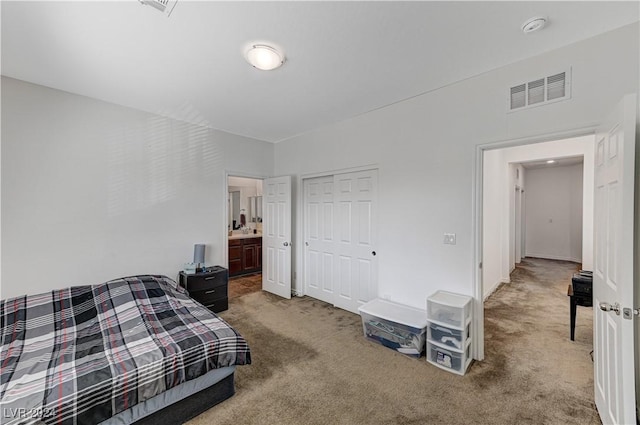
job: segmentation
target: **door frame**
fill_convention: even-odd
[[[472,357],[479,361],[484,360],[484,301],[482,276],[483,242],[482,230],[483,226],[483,159],[485,151],[533,144],[589,135],[594,135],[598,125],[592,125],[587,127],[583,127],[554,133],[547,133],[519,138],[500,140],[476,145],[475,158],[472,171],[473,178],[472,201],[472,233],[474,241],[472,260],[472,267],[474,271],[472,278],[472,283],[474,298],[474,312],[472,330],[474,337],[472,344]]]
[[[296,261],[292,266],[293,273],[292,290],[294,296],[305,296],[305,292],[306,282],[304,282],[305,271],[304,248],[304,180],[320,177],[326,177],[338,174],[344,174],[354,172],[373,170],[378,170],[378,187],[379,189],[380,175],[379,176],[380,167],[376,164],[370,164],[361,166],[334,170],[303,174],[298,176],[296,183],[297,188],[293,191],[296,195],[296,200],[292,203],[296,205],[295,224],[295,256],[291,259]],[[379,204],[380,192],[378,189],[378,206]],[[298,281],[298,276],[300,276],[300,281]]]
[[[228,197],[229,177],[236,177],[249,178],[259,180],[263,180],[269,177],[243,172],[236,172],[228,170],[224,170],[223,189],[224,201],[222,227],[221,225],[222,233],[222,239],[221,243],[222,251],[222,266],[228,269],[229,268],[228,259],[228,226],[229,218]],[[264,222],[263,227],[264,229]]]
[[[522,221],[522,213],[521,190],[521,186],[516,183],[515,188],[516,195],[515,196],[514,221],[514,259],[516,264],[520,263],[522,259],[522,247],[521,243]]]

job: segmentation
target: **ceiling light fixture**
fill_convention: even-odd
[[[548,164],[552,164],[556,162],[555,160],[547,160],[546,163]]]
[[[281,66],[285,60],[284,54],[275,48],[264,44],[253,44],[245,55],[246,60],[254,67],[261,70],[272,70]]]
[[[537,31],[545,27],[547,19],[543,17],[535,17],[526,21],[522,26],[522,31],[526,34]]]

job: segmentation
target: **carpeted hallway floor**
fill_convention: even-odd
[[[189,425],[222,424],[579,424],[600,424],[593,400],[591,308],[579,307],[575,343],[569,340],[569,309],[566,291],[576,264],[558,261],[527,259],[512,273],[512,283],[500,287],[485,304],[486,359],[473,363],[465,376],[454,375],[428,364],[423,357],[418,360],[409,358],[367,340],[363,337],[360,317],[308,297],[285,300],[264,292],[254,292],[231,299],[229,309],[221,315],[247,338],[252,350],[253,365],[239,367],[236,372],[236,395],[192,420]]]

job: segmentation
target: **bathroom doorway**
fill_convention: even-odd
[[[262,197],[263,179],[259,178],[236,175],[227,175],[227,237],[226,241],[227,248],[226,255],[229,272],[229,299],[262,290]]]

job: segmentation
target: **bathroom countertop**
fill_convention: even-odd
[[[262,233],[255,233],[257,234],[251,233],[246,234],[240,233],[234,233],[233,235],[228,237],[229,240],[242,239],[251,238],[262,237]]]

